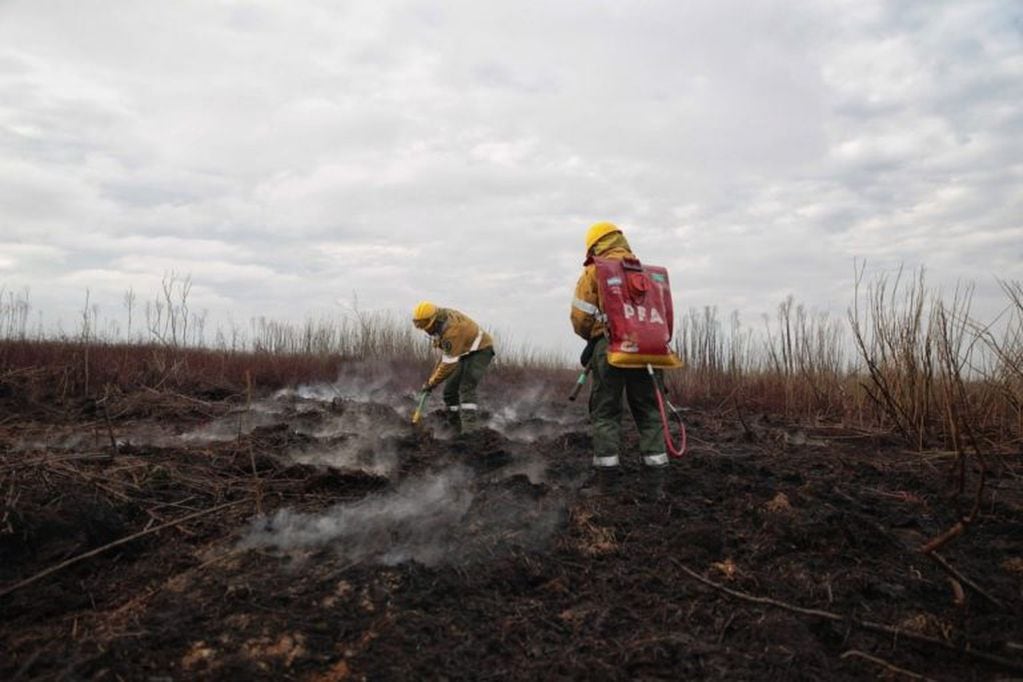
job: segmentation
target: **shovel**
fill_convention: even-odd
[[[574,401],[585,384],[591,368],[589,363],[580,374],[571,393],[568,397],[568,401]]]
[[[421,422],[423,410],[429,395],[426,391],[420,391],[417,405],[411,416],[411,422],[413,425],[417,425]]]

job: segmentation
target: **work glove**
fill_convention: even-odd
[[[580,362],[583,367],[585,367],[589,365],[600,337],[592,337],[587,343],[580,356]]]
[[[425,383],[415,395],[415,400],[417,404],[421,402],[424,403],[426,399],[430,394],[433,389],[433,387],[426,384]]]

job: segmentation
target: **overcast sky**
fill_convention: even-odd
[[[925,265],[934,286],[972,279],[978,287],[975,313],[991,316],[1003,305],[995,277],[1023,280],[1023,1],[998,1],[528,1],[261,0],[257,1],[0,0],[0,288],[29,291],[33,309],[72,328],[88,292],[104,317],[118,317],[130,287],[142,302],[155,296],[166,272],[192,276],[191,309],[208,309],[211,321],[266,316],[287,321],[338,313],[355,292],[361,308],[407,312],[423,297],[458,309],[535,347],[576,350],[567,314],[589,223],[604,219],[620,224],[641,259],[671,268],[677,308],[710,305],[756,318],[788,296],[841,317],[852,301],[854,258],[866,259],[869,272]]]

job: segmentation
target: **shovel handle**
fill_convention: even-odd
[[[421,393],[417,406],[412,415],[411,420],[412,424],[416,425],[420,423],[422,417],[422,413],[429,395],[425,391]]]
[[[582,388],[586,382],[587,376],[590,371],[590,367],[588,365],[580,374],[571,393],[568,398],[569,401],[574,401],[577,397]]]

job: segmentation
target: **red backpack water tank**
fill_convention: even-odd
[[[608,360],[613,367],[640,368],[650,365],[662,368],[682,367],[682,363],[670,348],[673,331],[674,316],[669,277],[665,267],[644,265],[637,259],[618,260],[594,257],[602,311],[606,318],[605,323],[609,335]]]

